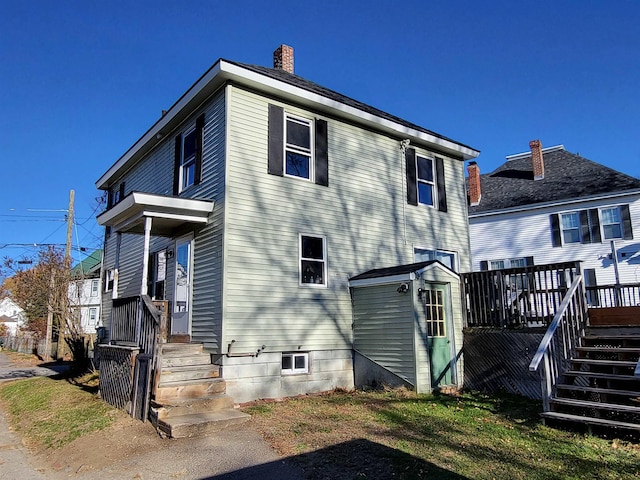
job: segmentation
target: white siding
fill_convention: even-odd
[[[532,256],[536,265],[568,261],[582,261],[582,269],[594,268],[596,272],[597,284],[602,285],[615,283],[614,267],[610,258],[611,250],[610,241],[603,238],[601,243],[580,244],[580,243],[567,244],[560,247],[553,247],[550,214],[624,204],[629,204],[634,240],[616,239],[616,245],[618,256],[621,283],[640,283],[640,244],[637,240],[640,236],[640,200],[637,196],[606,201],[575,203],[561,207],[547,208],[508,214],[478,216],[470,218],[470,230],[473,264],[473,270],[480,270],[480,261]]]

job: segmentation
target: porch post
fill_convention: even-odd
[[[145,217],[144,222],[144,240],[143,263],[142,275],[141,288],[141,295],[148,295],[148,286],[147,282],[148,276],[149,250],[150,240],[150,236],[152,225],[152,217]]]

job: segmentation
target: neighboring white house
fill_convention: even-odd
[[[478,156],[477,150],[311,82],[293,73],[293,49],[284,45],[274,53],[274,69],[220,59],[132,146],[97,180],[97,187],[108,192],[108,209],[97,218],[107,229],[104,250],[102,318],[109,333],[112,306],[141,295],[170,302],[170,340],[200,343],[219,366],[228,393],[238,402],[308,393],[354,386],[354,328],[352,288],[366,288],[369,282],[387,285],[388,309],[400,301],[421,336],[414,346],[414,336],[388,336],[398,318],[379,315],[373,323],[361,318],[356,328],[368,329],[367,348],[382,367],[426,392],[452,381],[461,384],[461,314],[459,290],[457,272],[470,270],[466,195],[464,187],[464,161]],[[428,349],[437,335],[444,347],[443,369],[458,369],[457,375],[443,375],[423,365],[398,371],[399,365],[416,365],[408,358],[419,349],[425,350],[415,358],[429,358]],[[403,272],[350,285],[349,279],[378,268]],[[438,330],[427,330],[426,307],[441,313]],[[445,271],[426,263],[439,259]],[[440,291],[431,299],[425,291]]]
[[[7,332],[11,335],[16,335],[19,329],[24,325],[26,318],[24,310],[20,307],[9,297],[4,297],[0,302],[0,323],[6,326]]]
[[[79,317],[81,327],[84,333],[96,333],[96,328],[100,323],[100,316],[102,293],[101,278],[102,250],[95,250],[93,253],[79,263],[72,269],[71,274],[72,279],[69,285],[69,300],[71,306]]]
[[[569,261],[581,261],[587,285],[613,285],[617,278],[620,283],[640,283],[640,180],[569,152],[561,145],[543,149],[538,140],[530,142],[531,151],[507,157],[507,161],[491,173],[480,174],[478,165],[471,161],[468,168],[469,218],[473,270],[495,269]]]

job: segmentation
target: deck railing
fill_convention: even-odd
[[[588,286],[585,287],[587,299],[590,308],[595,308],[617,307],[624,306],[636,306],[640,305],[640,283],[627,284]]]
[[[141,296],[113,299],[110,338],[112,344],[139,347],[141,352],[153,356],[157,344],[161,335],[166,329],[162,324],[162,316],[148,296]]]
[[[580,262],[566,262],[553,264],[465,273],[461,275],[466,311],[466,327],[496,327],[501,328],[540,325],[548,325],[556,313],[569,286],[580,272]]]
[[[544,410],[549,412],[550,400],[554,394],[558,379],[569,366],[569,360],[573,355],[576,347],[578,347],[588,323],[588,318],[583,279],[582,275],[577,275],[573,281],[562,301],[529,366],[530,371],[537,371],[542,366],[540,373],[542,382],[542,393]]]

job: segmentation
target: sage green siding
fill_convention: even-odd
[[[397,283],[355,288],[353,290],[353,311],[354,349],[414,385],[416,384],[416,373],[414,353],[414,333],[415,313],[412,299],[416,293],[412,287],[407,293],[397,293]]]
[[[228,87],[227,183],[225,237],[224,345],[235,339],[234,350],[249,353],[264,345],[267,351],[307,350],[352,348],[351,302],[347,279],[369,269],[414,262],[413,246],[456,251],[463,271],[468,269],[468,243],[463,162],[438,155],[444,159],[447,190],[448,212],[441,212],[431,207],[408,205],[406,201],[405,164],[398,138],[392,138],[336,119],[315,114],[236,87]],[[321,118],[328,121],[329,187],[295,178],[274,176],[267,173],[268,129],[268,102],[279,104],[288,112],[312,119]],[[300,233],[326,236],[328,276],[328,288],[299,287],[299,237]],[[421,154],[432,154],[418,145],[412,145]]]

